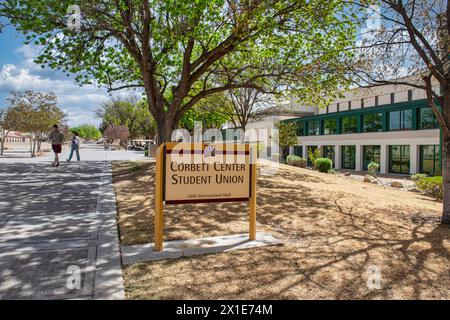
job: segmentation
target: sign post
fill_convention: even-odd
[[[156,153],[155,196],[154,251],[161,251],[163,247],[163,204],[174,204],[220,202],[226,202],[249,201],[249,240],[256,240],[256,192],[257,170],[256,161],[257,157],[256,148],[250,148],[250,144],[215,144],[193,143],[169,143],[161,144]]]

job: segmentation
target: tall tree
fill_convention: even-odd
[[[263,92],[282,91],[288,93],[297,93],[306,103],[323,103],[324,97],[316,92],[331,94],[337,87],[343,70],[341,62],[350,52],[342,50],[354,41],[354,29],[349,18],[349,9],[344,10],[345,2],[340,0],[187,0],[183,1],[163,0],[77,0],[82,16],[73,15],[75,21],[81,17],[80,30],[71,31],[67,26],[67,7],[74,2],[70,0],[5,0],[0,3],[0,15],[7,17],[16,28],[27,36],[28,40],[45,46],[37,60],[41,64],[78,74],[76,78],[79,83],[95,83],[107,86],[111,91],[126,88],[143,88],[147,97],[148,107],[157,124],[160,143],[169,140],[181,117],[199,101],[209,95],[223,91],[240,88],[256,88]]]
[[[79,136],[84,139],[91,140],[96,140],[101,139],[102,135],[100,131],[96,126],[87,124],[84,124],[79,126],[71,128],[70,131],[73,133],[77,132]]]
[[[11,131],[16,130],[20,127],[21,119],[22,115],[18,113],[13,108],[8,108],[0,110],[0,139],[1,137],[0,144],[0,155],[4,154],[5,143],[8,136]]]
[[[142,137],[149,138],[153,138],[155,131],[155,123],[153,118],[149,112],[146,101],[141,101],[137,95],[129,95],[124,97],[113,97],[108,101],[104,103],[96,110],[96,114],[102,121],[101,127],[104,129],[110,125],[123,126],[127,126],[131,139],[134,139]]]
[[[28,133],[30,136],[30,152],[32,157],[34,157],[36,152],[40,151],[41,143],[48,133],[54,124],[60,124],[65,116],[62,110],[57,105],[57,96],[53,93],[48,93],[36,92],[28,90],[24,92],[12,91],[10,95],[7,99],[9,101],[11,110],[22,119],[16,124],[17,130]]]
[[[361,45],[356,48],[357,59],[352,69],[359,83],[374,86],[390,84],[399,85],[405,85],[420,89],[425,90],[429,107],[433,112],[442,131],[442,166],[444,195],[442,221],[450,224],[450,63],[449,59],[450,45],[450,3],[446,0],[375,0],[371,1],[361,0],[353,3],[364,9],[366,13],[361,20],[363,33],[361,39]]]
[[[282,157],[283,161],[284,161],[289,151],[289,147],[293,146],[298,144],[298,139],[296,130],[296,126],[295,122],[279,122],[276,126],[278,130],[277,136],[278,140],[278,144],[282,152]]]

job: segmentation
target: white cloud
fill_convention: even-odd
[[[74,83],[73,79],[65,76],[60,72],[47,69],[43,69],[33,61],[39,52],[40,48],[32,45],[23,45],[15,50],[23,58],[20,65],[6,64],[0,67],[0,94],[6,97],[11,90],[23,91],[24,90],[30,90],[46,92],[54,92],[58,97],[58,103],[68,116],[69,125],[78,125],[84,123],[97,124],[101,121],[95,118],[94,111],[100,104],[110,97],[105,90],[92,85],[80,86]]]

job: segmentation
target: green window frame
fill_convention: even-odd
[[[364,132],[382,132],[383,130],[383,113],[379,112],[374,112],[376,113],[370,113],[364,114],[363,119],[364,117]]]
[[[423,108],[420,108],[419,113],[419,129],[435,129],[439,128],[439,125],[435,116],[431,108],[427,107]]]
[[[420,145],[420,172],[428,174],[428,175],[437,176],[441,175],[441,158],[440,145]]]
[[[333,118],[329,119],[325,119],[324,122],[324,135],[333,135],[337,133],[337,120],[336,118]]]
[[[345,134],[358,133],[358,117],[356,116],[350,116],[348,117],[342,117],[342,133]]]
[[[335,160],[335,146],[333,145],[329,145],[327,146],[322,146],[322,155],[324,158],[328,158],[332,160],[333,166],[334,168]]]
[[[392,173],[406,174],[410,174],[410,145],[390,145],[389,148],[389,172]]]
[[[371,162],[375,162],[379,164],[381,164],[381,146],[379,145],[367,145],[363,146],[363,170],[366,171],[368,170],[368,164]]]
[[[354,145],[343,145],[345,146],[341,146],[341,167],[344,169],[350,169],[355,170],[356,166],[356,146]]]
[[[296,132],[297,136],[305,136],[305,122],[301,121],[297,121],[296,124]]]
[[[393,111],[389,112],[389,131],[401,131],[412,130],[413,126],[413,113],[411,109],[406,109],[408,110]]]
[[[310,120],[308,123],[308,136],[311,136],[320,135],[320,125],[321,121],[319,120]]]
[[[303,148],[300,144],[300,146],[294,146],[294,155],[301,157],[303,157]]]

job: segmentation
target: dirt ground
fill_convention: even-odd
[[[337,176],[289,166],[281,165],[276,175],[260,174],[258,178],[257,221],[258,231],[265,231],[284,242],[283,246],[269,247],[131,265],[124,268],[125,287],[127,299],[450,299],[450,227],[440,225],[439,220],[442,205],[423,195],[406,191],[394,190]],[[120,236],[123,245],[153,242],[153,218],[154,162],[114,162],[113,167],[113,179],[118,205]],[[247,203],[224,203],[165,206],[165,240],[185,239],[247,232]],[[381,272],[380,287],[369,289],[367,283],[372,270]]]

